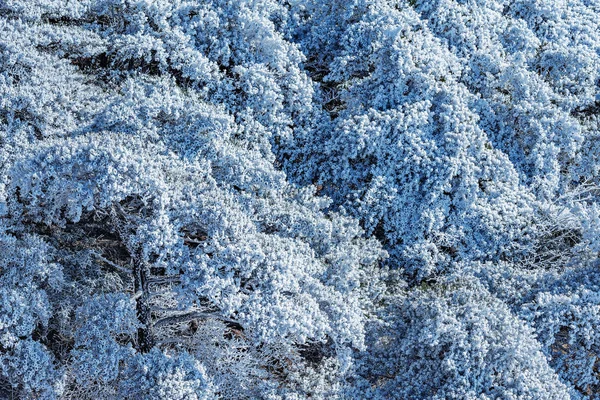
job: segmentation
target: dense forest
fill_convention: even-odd
[[[600,0],[0,0],[0,399],[163,399],[167,400],[436,399],[477,400],[600,399]]]

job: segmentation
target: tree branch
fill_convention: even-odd
[[[109,265],[114,268],[122,272],[127,274],[131,274],[133,270],[124,267],[109,260],[105,258],[99,254],[95,252],[91,253],[99,260],[104,263]]]
[[[148,278],[147,283],[150,284],[158,284],[156,285],[174,283],[179,283],[181,279],[179,276],[159,276],[155,277],[152,277]]]
[[[163,318],[159,320],[154,323],[154,327],[158,328],[173,324],[187,322],[196,319],[207,319],[211,318],[234,324],[239,325],[239,322],[226,318],[217,314],[211,313],[207,313],[192,311],[193,312],[182,313],[184,314],[175,315]]]

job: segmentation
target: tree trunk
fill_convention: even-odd
[[[141,325],[138,329],[138,351],[145,353],[151,350],[154,346],[155,342],[152,330],[152,323],[151,310],[149,304],[148,282],[149,269],[144,261],[141,248],[139,248],[132,256],[133,263],[134,285],[134,293],[142,293],[136,300],[136,310],[138,319]]]

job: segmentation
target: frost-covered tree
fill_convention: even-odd
[[[452,380],[442,367],[415,368],[415,375],[403,375],[398,371],[418,364],[423,352],[389,355],[394,345],[402,352],[421,341],[429,328],[418,329],[406,344],[399,345],[416,323],[399,323],[406,302],[396,295],[387,299],[394,311],[382,314],[385,324],[374,326],[361,375],[367,377],[370,395],[397,398],[480,397],[499,389],[492,397],[559,398],[594,395],[593,378],[579,385],[580,377],[593,375],[594,356],[582,348],[579,356],[593,366],[585,370],[578,361],[569,366],[572,376],[558,369],[559,361],[546,362],[556,344],[552,339],[538,342],[535,331],[543,331],[545,322],[533,323],[527,302],[548,291],[569,291],[570,280],[598,256],[592,248],[595,229],[568,203],[572,193],[584,193],[596,179],[594,143],[598,130],[597,119],[597,45],[593,3],[575,3],[553,8],[537,2],[480,2],[358,1],[350,2],[295,2],[292,8],[295,24],[290,36],[299,42],[307,57],[306,68],[316,82],[315,98],[323,109],[308,130],[295,135],[295,145],[282,154],[289,176],[303,184],[313,183],[333,200],[333,206],[345,209],[360,220],[367,231],[380,239],[391,255],[389,264],[411,279],[407,297],[412,298],[421,285],[430,286],[450,300],[444,308],[455,308],[455,289],[445,290],[446,281],[482,280],[495,313],[510,313],[523,339],[512,345],[501,341],[502,334],[489,336],[489,346],[505,350],[522,342],[524,352],[541,364],[531,369],[548,372],[513,392],[508,381],[480,384],[469,379],[488,375],[492,360],[466,366],[465,381]],[[583,47],[560,66],[550,58],[568,53],[573,42]],[[523,362],[507,362],[491,371],[509,370]],[[430,357],[441,361],[448,349]],[[429,314],[422,317],[426,325],[436,317]],[[472,317],[459,313],[457,324]],[[588,203],[594,204],[598,197],[586,195]],[[468,362],[482,358],[469,352]],[[511,324],[507,318],[500,325],[507,329]],[[593,336],[581,341],[592,346]],[[574,324],[565,321],[556,324],[563,327]],[[551,63],[561,72],[552,74]],[[480,313],[474,320],[484,320],[486,316]],[[524,369],[514,374],[529,375]],[[368,352],[379,347],[382,353]]]
[[[600,396],[598,317],[598,264],[600,227],[598,137],[600,130],[600,7],[596,0],[349,0],[5,0],[0,5],[0,398],[21,399],[497,399],[592,399]]]
[[[299,182],[319,184],[324,193],[331,196],[335,206],[344,207],[360,220],[367,231],[383,241],[396,264],[421,279],[446,268],[454,258],[494,259],[509,257],[527,241],[533,198],[528,188],[521,184],[520,177],[506,154],[495,148],[478,124],[480,117],[469,107],[474,98],[460,81],[462,67],[459,59],[447,50],[408,4],[395,5],[382,2],[339,5],[346,11],[334,14],[340,18],[334,24],[345,27],[331,61],[324,60],[320,67],[328,72],[322,79],[321,89],[336,91],[339,103],[308,136],[297,135],[297,148],[290,150],[287,168]],[[323,11],[317,4],[303,23],[314,27],[315,34],[326,19],[319,13]],[[305,38],[307,51],[320,43],[310,33]]]
[[[424,398],[433,399],[495,399],[499,398],[522,399],[563,399],[569,396],[567,389],[549,365],[531,328],[513,314],[504,303],[489,294],[474,281],[464,280],[460,282],[445,282],[436,288],[423,286],[397,299],[394,306],[386,312],[390,322],[383,324],[383,331],[375,331],[376,336],[366,358],[358,371],[358,377],[366,380],[357,386],[352,396],[358,398],[391,399]]]
[[[38,238],[26,234],[19,239],[6,233],[6,227],[2,227],[0,246],[2,254],[0,261],[0,374],[5,382],[5,390],[14,389],[24,397],[39,398],[52,398],[61,394],[63,388],[61,366],[55,363],[55,356],[36,339],[40,331],[47,329],[52,315],[52,307],[49,294],[59,289],[62,283],[62,274],[61,267],[52,261],[48,245]]]
[[[204,4],[130,1],[69,4],[14,2],[2,6],[5,30],[26,32],[30,35],[14,46],[15,63],[29,61],[28,67],[5,65],[5,90],[14,92],[4,108],[2,214],[8,243],[30,236],[32,256],[50,251],[55,272],[48,272],[41,280],[61,278],[59,286],[20,289],[19,269],[11,264],[0,272],[7,283],[6,353],[1,374],[17,396],[57,398],[250,398],[285,395],[309,396],[312,388],[304,382],[323,364],[338,365],[327,374],[334,385],[352,365],[352,350],[364,348],[364,324],[379,289],[377,264],[385,255],[375,239],[365,239],[357,222],[341,214],[322,212],[329,202],[314,196],[314,190],[292,187],[275,167],[271,143],[289,137],[295,118],[300,118],[312,89],[299,69],[300,53],[275,30],[282,8],[273,3],[208,2]],[[203,30],[211,20],[221,33],[211,40]],[[35,356],[42,358],[21,369],[20,364]],[[54,103],[56,118],[42,111]],[[61,83],[36,84],[49,76]],[[21,92],[23,111],[14,112]]]
[[[598,66],[598,50],[600,46],[599,25],[591,7],[583,2],[575,2],[568,7],[564,2],[464,2],[448,1],[426,2],[415,1],[415,6],[435,34],[443,40],[448,48],[461,59],[466,68],[461,79],[473,93],[480,95],[473,106],[481,117],[480,125],[495,146],[503,150],[522,174],[522,180],[530,184],[543,195],[549,195],[572,180],[579,181],[582,176],[575,166],[582,152],[582,143],[590,132],[579,120],[594,107],[600,70]]]

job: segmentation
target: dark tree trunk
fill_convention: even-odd
[[[141,325],[138,331],[138,351],[145,353],[151,350],[154,346],[154,338],[152,330],[152,325],[151,310],[148,304],[149,300],[148,285],[149,269],[144,261],[141,249],[139,249],[132,255],[133,261],[134,287],[135,293],[142,293],[136,300],[136,309],[138,319]]]

